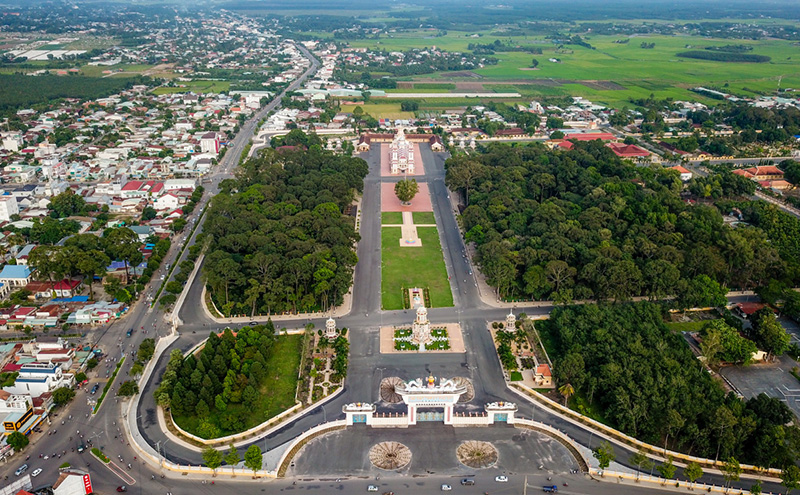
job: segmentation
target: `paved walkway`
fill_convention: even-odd
[[[413,222],[413,216],[411,211],[403,211],[402,216],[403,222],[401,226],[401,237],[399,241],[401,247],[422,247],[422,242],[417,233],[417,227]]]

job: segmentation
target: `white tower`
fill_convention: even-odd
[[[506,316],[506,330],[510,332],[514,332],[516,329],[516,318],[514,314],[513,316],[513,311],[509,311],[511,312]]]
[[[425,350],[425,344],[431,342],[430,324],[427,317],[427,309],[423,306],[417,307],[416,318],[412,327],[412,340],[419,344],[421,351]]]
[[[325,336],[329,339],[333,339],[337,336],[336,322],[331,316],[326,322]]]

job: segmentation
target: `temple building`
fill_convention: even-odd
[[[404,131],[400,128],[389,146],[389,156],[391,167],[391,174],[398,174],[403,173],[410,174],[414,174],[414,145],[406,139]]]

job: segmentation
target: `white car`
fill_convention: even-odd
[[[444,491],[451,491],[452,489],[451,485],[447,484],[442,484],[441,486],[441,490]]]
[[[370,492],[376,492],[379,490],[377,486],[375,485],[370,485],[367,487],[367,491]]]
[[[508,482],[508,477],[503,475],[501,475],[495,477],[495,481],[503,483]]]
[[[42,471],[42,469],[40,468],[38,468],[32,472],[31,475],[33,477],[35,477],[39,475]]]

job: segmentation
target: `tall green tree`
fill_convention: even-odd
[[[48,205],[48,209],[51,210],[51,215],[55,218],[63,218],[84,213],[86,208],[86,203],[82,196],[76,194],[70,189],[66,189],[65,191],[53,197]]]
[[[232,444],[231,444],[225,456],[224,460],[227,465],[232,466],[236,466],[241,460],[236,447]]]
[[[742,469],[738,461],[735,458],[731,457],[721,466],[721,471],[726,482],[726,491],[731,482],[738,481],[742,472]]]
[[[751,336],[761,348],[771,356],[780,356],[788,349],[791,340],[789,335],[777,319],[773,311],[768,306],[755,313],[751,319]]]
[[[214,471],[214,476],[216,476],[216,469],[220,467],[222,463],[223,459],[223,454],[219,451],[210,446],[203,449],[202,454],[203,459],[207,467],[208,467]]]
[[[90,292],[90,299],[94,300],[93,288],[94,276],[102,277],[110,264],[110,259],[102,250],[81,251],[69,247],[65,249],[71,258],[73,265],[76,271],[83,275]]]
[[[14,431],[7,437],[6,442],[17,452],[21,451],[23,448],[29,444],[29,438],[25,435],[17,431]]]
[[[603,441],[600,445],[593,450],[593,456],[598,460],[598,464],[601,470],[607,469],[611,462],[612,462],[616,459],[616,455],[614,451],[613,446],[607,441]]]
[[[407,204],[418,194],[419,187],[415,179],[411,178],[412,179],[404,179],[397,182],[394,189],[397,197],[402,203]]]
[[[629,458],[630,463],[637,467],[637,481],[639,478],[640,472],[651,468],[653,464],[651,460],[647,456],[643,449],[641,449],[638,451]]]
[[[664,480],[663,480],[662,484],[666,484],[666,481],[673,478],[676,472],[676,468],[673,463],[673,459],[670,455],[667,459],[667,461],[657,466],[657,469],[661,475]]]
[[[447,160],[446,165],[447,170],[445,180],[448,187],[452,190],[459,190],[463,192],[465,196],[465,205],[470,206],[470,191],[474,182],[483,175],[484,170],[480,162],[468,158],[464,156],[457,156]]]
[[[245,453],[244,459],[244,463],[246,467],[252,470],[255,476],[256,471],[261,470],[263,462],[262,453],[261,449],[255,445],[251,445]]]
[[[704,473],[700,465],[696,462],[689,462],[683,470],[684,475],[690,482],[693,485],[696,480],[702,477]]]
[[[45,277],[49,280],[51,289],[54,292],[55,279],[60,279],[69,272],[71,260],[63,256],[63,248],[59,246],[39,246],[29,253],[28,263],[31,268],[35,269],[39,277]]]
[[[142,261],[143,257],[139,249],[141,245],[137,234],[127,227],[109,229],[104,232],[104,242],[105,250],[111,258],[125,262],[126,277],[130,278],[129,269],[129,265],[137,265]]]
[[[792,465],[788,466],[782,471],[781,476],[781,483],[787,490],[786,494],[788,495],[791,491],[800,487],[800,468],[796,465]]]

